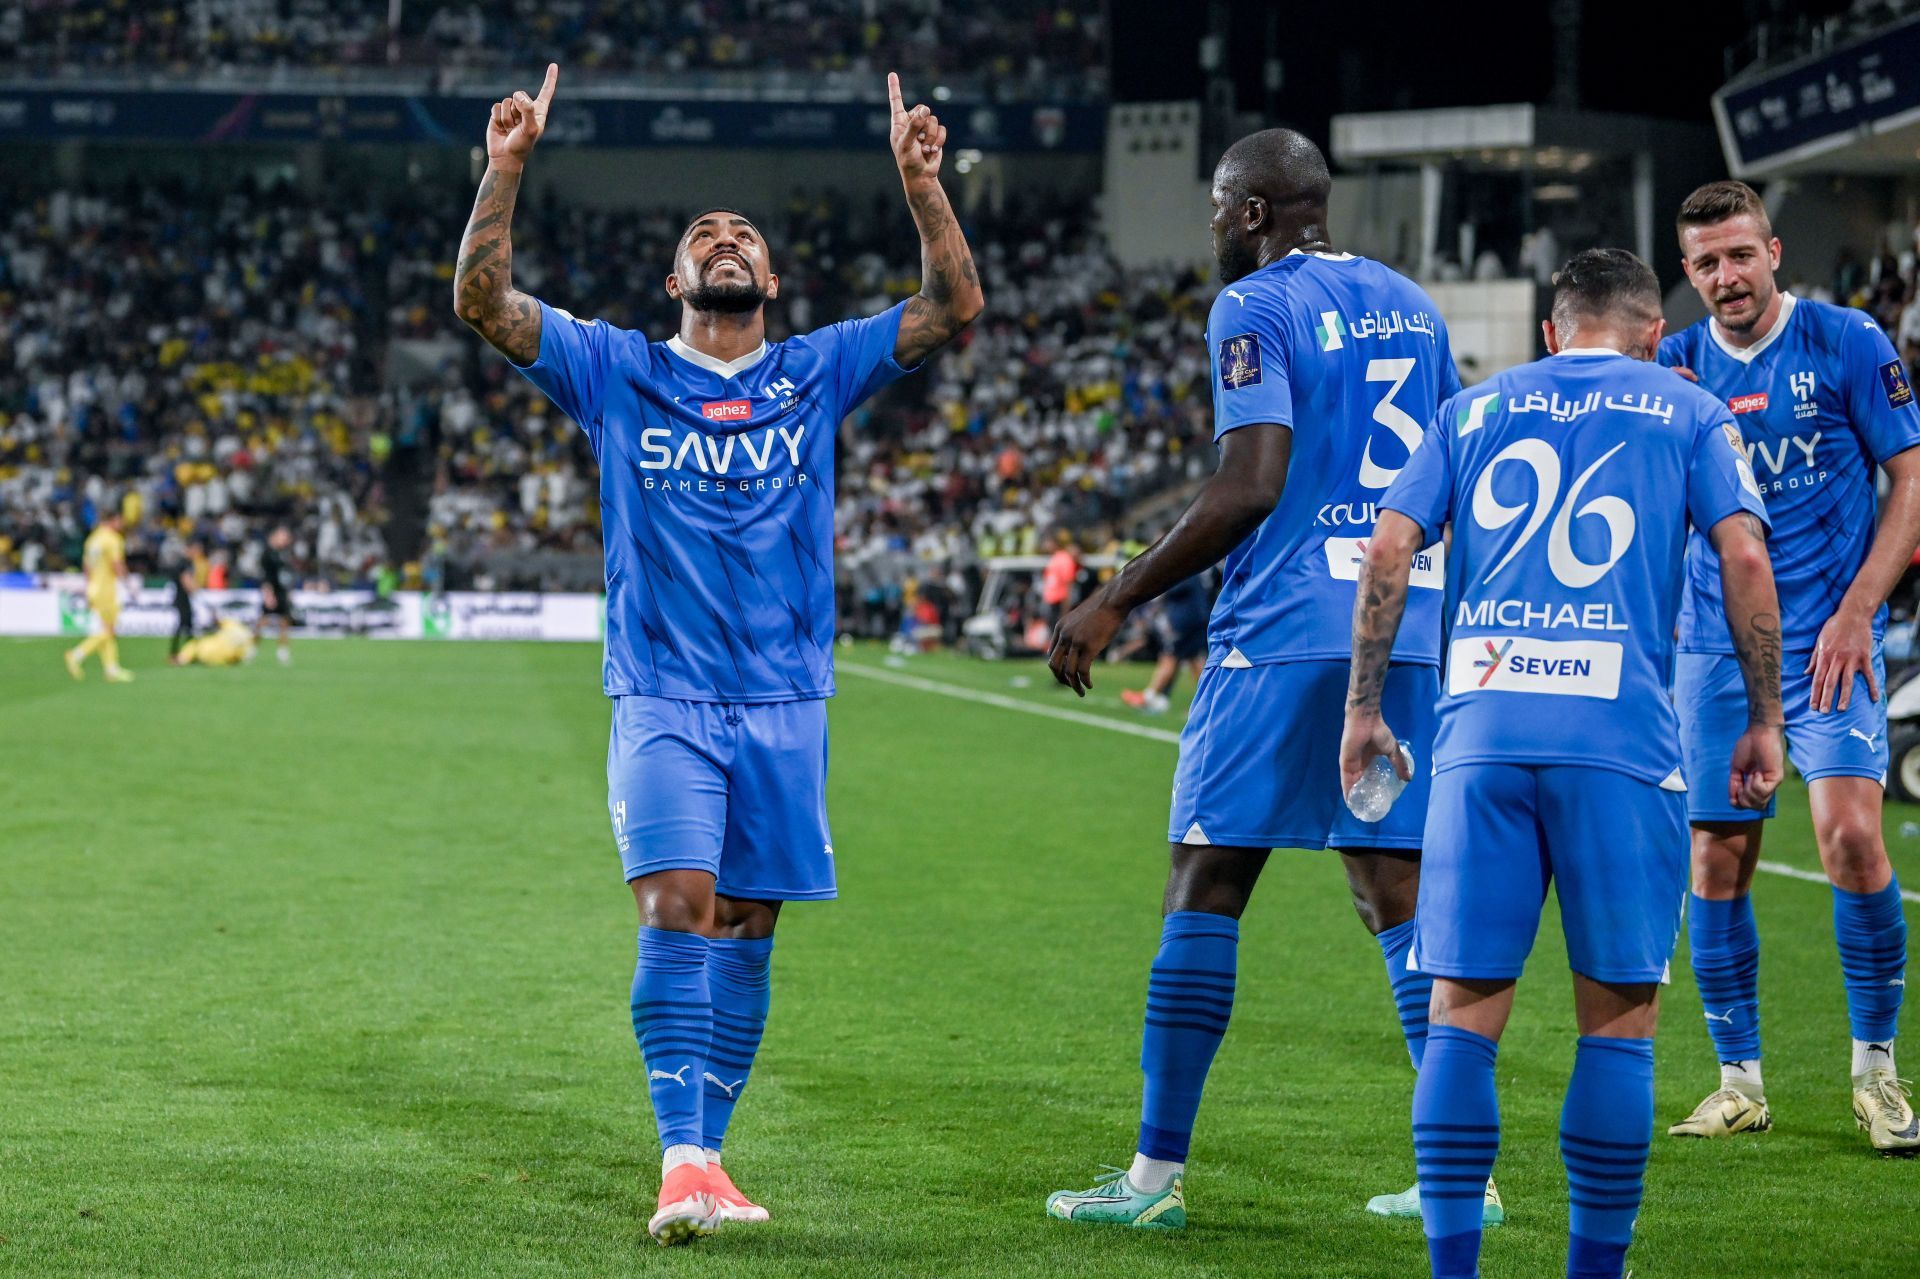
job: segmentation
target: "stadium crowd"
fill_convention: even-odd
[[[444,72],[561,63],[574,71],[640,74],[826,72],[924,74],[963,65],[1005,95],[1034,90],[1099,92],[1103,82],[1105,31],[1101,6],[1080,0],[998,0],[990,5],[918,0],[474,0],[450,4],[402,3],[398,31],[389,29],[389,0],[165,0],[133,5],[121,0],[5,0],[0,5],[0,44],[21,66],[59,66],[74,71],[254,72],[279,67],[334,69],[396,65]]]
[[[366,584],[392,557],[386,533],[416,519],[430,585],[491,584],[485,561],[500,554],[589,553],[597,563],[597,483],[586,442],[525,380],[458,330],[447,303],[451,240],[469,195],[463,190],[423,188],[379,208],[245,183],[217,194],[143,183],[112,191],[17,191],[0,226],[0,570],[51,571],[73,566],[86,530],[109,501],[130,508],[129,557],[137,571],[158,572],[196,539],[244,578],[260,534],[277,522],[292,526],[303,581]],[[1199,274],[1121,272],[1076,210],[1020,206],[972,220],[990,308],[954,350],[865,409],[841,449],[840,529],[853,609],[865,613],[989,554],[1034,550],[1053,528],[1110,524],[1133,500],[1207,469],[1204,354],[1193,341],[1212,290]],[[515,275],[521,286],[575,310],[659,335],[677,318],[646,265],[668,261],[683,223],[678,212],[609,213],[538,200],[522,211]],[[782,301],[769,313],[773,337],[885,308],[918,285],[899,252],[912,238],[893,202],[852,210],[832,198],[797,194],[768,227],[783,279]]]

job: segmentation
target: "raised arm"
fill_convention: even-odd
[[[537,360],[541,341],[541,311],[533,297],[512,288],[510,226],[525,162],[544,129],[558,78],[558,64],[550,64],[537,98],[520,91],[494,105],[485,138],[489,164],[479,188],[472,215],[464,233],[455,270],[454,313],[503,354],[522,366]]]
[[[1057,680],[1082,696],[1091,685],[1091,664],[1107,646],[1134,609],[1217,562],[1262,524],[1278,503],[1289,471],[1291,429],[1273,424],[1257,424],[1232,431],[1222,438],[1220,466],[1171,530],[1140,555],[1125,565],[1065,618],[1055,630],[1048,662]]]
[[[1342,791],[1350,791],[1374,755],[1387,755],[1403,779],[1411,780],[1410,770],[1382,713],[1381,699],[1395,639],[1404,614],[1413,555],[1421,549],[1424,534],[1417,523],[1397,510],[1382,511],[1367,542],[1356,588],[1349,688],[1340,757]]]
[[[1784,722],[1781,688],[1782,637],[1778,599],[1761,520],[1743,511],[1716,522],[1708,536],[1719,560],[1726,617],[1747,692],[1750,724],[1734,748],[1728,785],[1731,804],[1752,809],[1763,809],[1783,776],[1782,737]]]
[[[947,132],[927,106],[904,107],[898,76],[889,72],[888,85],[892,121],[889,138],[922,246],[922,284],[919,293],[908,301],[901,320],[894,356],[900,365],[911,367],[954,337],[983,310],[984,298],[972,255],[938,178]]]

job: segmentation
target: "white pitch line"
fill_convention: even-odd
[[[1178,744],[1179,734],[1078,711],[1041,705],[1011,697],[888,670],[843,661],[836,664],[837,673],[849,673],[921,691],[991,706],[1089,726],[1170,744]],[[1829,882],[1824,873],[1769,860],[1757,862],[1757,870],[1811,883],[1825,884]],[[1904,901],[1920,904],[1920,891],[1902,889],[1901,896]]]
[[[1178,744],[1179,735],[1171,731],[1123,722],[1080,711],[1052,707],[984,691],[843,661],[836,664],[838,673],[850,673],[922,691],[996,707],[1099,728],[1169,744]]]

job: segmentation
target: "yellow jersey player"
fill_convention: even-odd
[[[117,624],[119,608],[119,584],[128,577],[122,515],[116,510],[103,518],[86,540],[82,563],[86,574],[86,599],[95,621],[95,631],[79,645],[65,653],[65,665],[74,679],[83,679],[85,659],[99,652],[107,681],[117,683],[132,682],[133,675],[120,666],[117,644]]]
[[[167,660],[174,665],[200,664],[212,666],[231,666],[251,661],[256,651],[256,642],[252,631],[243,623],[230,618],[221,620],[214,632],[185,642],[177,653]]]

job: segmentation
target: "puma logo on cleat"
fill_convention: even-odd
[[[683,1087],[687,1085],[683,1075],[691,1066],[690,1062],[675,1072],[668,1072],[656,1069],[650,1071],[648,1078],[650,1082],[654,1080],[672,1080]]]
[[[1879,734],[1869,735],[1860,731],[1856,727],[1849,729],[1849,735],[1860,739],[1867,743],[1870,749],[1874,748],[1875,743]]]
[[[1733,1020],[1733,1013],[1731,1010],[1725,1013],[1716,1015],[1710,1011],[1703,1011],[1705,1019],[1711,1022],[1720,1022],[1724,1024],[1731,1025]]]
[[[729,1099],[735,1098],[736,1089],[744,1083],[744,1077],[730,1085],[726,1083],[710,1072],[703,1072],[703,1079],[724,1091]]]

